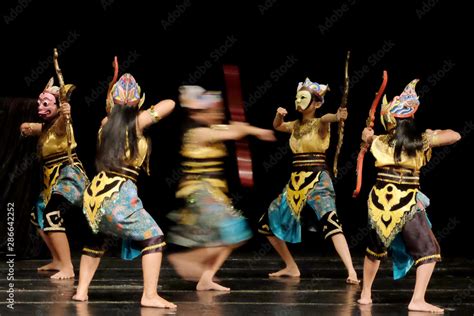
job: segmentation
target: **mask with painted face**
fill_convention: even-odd
[[[60,88],[54,85],[54,78],[51,78],[43,91],[38,98],[38,115],[44,120],[49,121],[53,119],[58,115],[59,111],[59,105],[57,101],[58,100]]]

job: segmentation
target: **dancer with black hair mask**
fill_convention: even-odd
[[[138,196],[136,183],[140,168],[147,165],[150,147],[143,133],[145,129],[161,120],[173,110],[175,103],[171,100],[164,100],[144,111],[139,110],[144,101],[140,88],[132,75],[124,74],[109,91],[107,101],[108,117],[102,121],[103,125],[99,132],[96,165],[99,172],[87,188],[84,195],[84,211],[92,231],[86,240],[80,265],[79,285],[73,299],[79,301],[88,301],[88,289],[105,249],[104,234],[122,238],[122,259],[133,259],[141,254],[144,286],[141,301],[141,306],[163,308],[176,308],[175,304],[169,302],[158,295],[157,288],[162,258],[162,250],[165,244],[163,233],[155,221],[145,209]]]
[[[415,89],[418,78],[408,84],[401,95],[395,97],[389,104],[384,96],[380,118],[388,134],[376,136],[370,127],[363,129],[362,140],[370,146],[378,173],[376,182],[369,195],[368,206],[370,233],[364,264],[363,287],[359,304],[372,304],[371,288],[380,264],[380,260],[387,256],[387,249],[391,248],[395,280],[404,277],[414,263],[416,267],[416,282],[413,295],[408,307],[410,311],[443,312],[443,309],[427,303],[425,297],[427,287],[436,263],[441,260],[440,247],[432,231],[426,212],[430,200],[420,190],[419,178],[420,170],[430,160],[432,148],[452,144],[460,140],[460,134],[451,130],[427,130],[421,134],[415,127],[414,115],[420,104]]]

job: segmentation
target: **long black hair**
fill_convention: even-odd
[[[138,142],[136,121],[138,113],[138,108],[129,106],[115,105],[108,117],[106,124],[102,127],[97,146],[96,167],[98,171],[114,170],[118,170],[128,164],[127,162],[135,160],[138,155]],[[126,155],[128,149],[129,155]]]
[[[389,136],[389,144],[394,145],[394,159],[396,163],[401,163],[401,158],[402,152],[406,153],[410,157],[415,157],[417,152],[423,148],[422,134],[416,127],[415,122],[413,118],[408,118],[404,119],[397,119],[397,123],[396,127],[391,132]]]

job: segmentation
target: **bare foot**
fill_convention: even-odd
[[[360,299],[356,301],[361,305],[367,305],[372,304],[372,301],[371,296],[369,291],[369,295],[366,295],[364,291],[364,289],[361,294]]]
[[[230,290],[230,288],[222,286],[212,281],[204,281],[200,280],[197,285],[196,288],[197,291],[224,291],[229,292]]]
[[[204,266],[200,263],[190,260],[189,259],[186,253],[173,254],[168,255],[168,260],[173,266],[176,271],[183,279],[193,281],[197,281],[201,276],[204,270]]]
[[[156,294],[151,297],[146,297],[148,296],[143,295],[141,301],[141,306],[146,307],[163,308],[170,309],[174,309],[178,306],[164,299],[157,294]]]
[[[359,285],[361,281],[359,280],[357,276],[357,272],[353,269],[354,270],[349,271],[348,276],[346,280],[347,285],[348,284],[355,285]]]
[[[53,261],[45,265],[38,268],[37,267],[37,271],[48,271],[55,270],[59,271],[61,267],[61,265],[59,261],[54,261],[53,259]]]
[[[81,295],[76,293],[72,298],[72,300],[77,301],[84,302],[88,300],[88,296],[86,295]]]
[[[67,279],[74,278],[75,274],[74,273],[72,265],[71,267],[67,268],[63,268],[49,278],[53,279]]]
[[[444,310],[443,309],[423,301],[424,302],[413,302],[412,300],[408,306],[408,310],[413,311],[427,312],[434,313],[440,313],[438,314],[444,313]]]
[[[229,291],[223,292],[225,291],[196,291],[196,294],[198,298],[199,303],[207,305],[214,304],[216,300],[214,299],[216,298],[223,295],[229,295]]]
[[[372,300],[369,298],[362,298],[362,297],[358,300],[356,301],[361,305],[367,305],[372,304]]]
[[[346,280],[346,284],[354,285],[358,285],[360,284],[360,280],[358,280],[356,276],[355,278],[353,277],[348,277]]]
[[[289,277],[300,277],[300,272],[298,268],[299,267],[287,267],[283,269],[274,273],[269,273],[269,276],[272,277],[280,277],[284,276]]]

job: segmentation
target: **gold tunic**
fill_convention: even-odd
[[[49,156],[58,154],[63,153],[67,153],[68,148],[67,135],[66,130],[62,131],[59,131],[58,122],[58,118],[47,129],[42,131],[39,140],[39,152],[42,158],[45,159]],[[70,130],[71,140],[71,150],[73,150],[77,147],[77,143],[75,142],[74,133],[72,127],[73,126],[69,126]],[[43,124],[43,129],[45,126]]]
[[[374,156],[376,160],[375,165],[377,168],[390,166],[394,166],[402,168],[409,169],[414,171],[418,171],[428,162],[431,157],[431,150],[429,144],[428,136],[425,132],[422,137],[423,141],[423,146],[422,151],[419,151],[414,157],[410,157],[404,152],[402,152],[401,157],[401,162],[397,164],[394,159],[394,146],[390,146],[388,142],[388,135],[382,135],[375,137],[372,143],[371,147],[371,151]]]
[[[330,142],[330,123],[327,128],[326,134],[323,139],[319,133],[321,123],[319,118],[314,118],[304,123],[299,120],[284,123],[291,132],[291,136],[289,142],[291,150],[295,155],[293,163],[294,170],[292,171],[289,182],[286,188],[288,203],[295,217],[299,219],[302,210],[306,202],[308,194],[319,181],[321,170],[325,169],[325,153],[329,146]],[[302,170],[301,166],[308,166],[307,170]],[[312,154],[307,157],[300,154]]]
[[[68,150],[67,134],[66,130],[60,132],[58,124],[58,117],[54,122],[45,129],[46,124],[44,124],[38,143],[38,150],[43,162],[43,188],[42,193],[44,197],[44,203],[47,204],[51,198],[52,188],[57,182],[60,175],[60,171],[64,164],[70,164],[67,156]],[[72,125],[68,125],[64,124],[66,128],[70,128],[71,142],[71,150],[73,150],[77,147],[77,143],[75,141]],[[77,166],[83,171],[82,165],[78,159],[75,153],[72,155],[73,161],[72,165]]]
[[[310,152],[325,153],[329,146],[330,140],[330,124],[327,124],[328,128],[325,137],[321,138],[320,134],[318,133],[320,126],[320,118],[314,118],[302,124],[299,120],[283,123],[291,132],[290,143],[290,147],[293,153],[306,153]]]
[[[206,144],[197,143],[192,140],[193,136],[193,130],[191,129],[184,135],[182,148],[180,152],[184,160],[182,164],[183,170],[183,178],[180,183],[179,188],[176,194],[177,198],[184,198],[201,189],[205,186],[213,191],[212,194],[217,198],[224,201],[228,201],[226,194],[228,190],[226,181],[223,176],[224,168],[224,159],[227,155],[226,147],[223,142],[208,143]],[[218,176],[207,176],[210,174],[222,174],[222,177]]]
[[[429,143],[427,134],[423,134],[423,148],[417,152],[414,157],[410,157],[402,151],[400,163],[396,163],[394,157],[394,146],[390,146],[387,135],[376,136],[371,145],[371,151],[376,160],[375,164],[379,171],[376,184],[370,192],[368,201],[369,219],[372,227],[376,230],[379,237],[386,247],[388,247],[407,221],[411,220],[421,206],[418,202],[419,184],[419,171],[429,160],[431,156],[431,150]]]
[[[142,135],[137,135],[138,139],[138,151],[137,156],[134,161],[129,161],[128,164],[138,169],[142,166],[145,161],[147,157],[148,149],[148,142],[147,138]],[[128,157],[130,156],[130,152],[128,149],[126,155]]]

